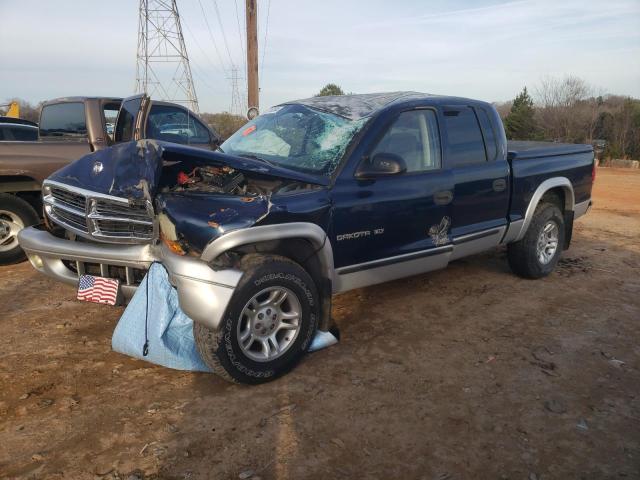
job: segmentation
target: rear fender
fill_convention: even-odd
[[[546,180],[539,185],[532,196],[522,220],[511,222],[502,243],[508,243],[518,241],[522,239],[526,233],[532,220],[536,209],[543,196],[549,191],[555,188],[562,188],[564,192],[564,201],[565,199],[564,211],[573,213],[575,205],[575,199],[573,187],[570,180],[565,177],[555,177]]]

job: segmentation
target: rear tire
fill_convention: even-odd
[[[0,194],[0,265],[7,265],[24,260],[26,257],[19,245],[17,239],[17,234],[20,229],[39,223],[40,219],[38,215],[31,205],[17,196],[9,194]]]
[[[194,321],[194,335],[197,348],[204,362],[215,373],[232,382],[251,384],[263,383],[274,379],[288,372],[299,362],[306,352],[317,328],[319,315],[319,300],[316,287],[309,274],[296,263],[284,257],[268,255],[246,256],[242,263],[244,274],[234,293],[218,330],[214,330]]]
[[[557,205],[545,202],[538,205],[528,229],[525,235],[521,240],[508,245],[508,260],[510,267],[514,273],[524,278],[535,279],[547,276],[555,269],[561,255],[565,234],[564,217]]]

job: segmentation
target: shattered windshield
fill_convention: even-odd
[[[259,116],[245,125],[221,145],[222,152],[234,155],[258,158],[278,166],[315,174],[331,175],[336,168],[346,148],[353,136],[364,123],[364,119],[354,121],[332,114],[323,112],[300,105],[286,105],[279,107],[275,107],[266,113]]]

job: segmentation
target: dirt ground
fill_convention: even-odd
[[[37,274],[27,263],[0,269],[0,478],[141,479],[334,478],[471,479],[640,479],[640,171],[599,169],[595,192],[596,209],[576,223],[573,247],[565,253],[557,272],[544,280],[528,281],[511,275],[502,250],[455,262],[446,270],[352,292],[336,297],[333,314],[343,336],[339,345],[309,355],[295,371],[278,381],[255,387],[231,385],[210,374],[179,372],[137,361],[111,351],[110,336],[123,309],[76,302],[73,290]]]

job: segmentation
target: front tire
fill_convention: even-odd
[[[0,265],[9,265],[24,260],[26,256],[18,244],[17,235],[20,230],[24,228],[38,223],[39,219],[38,215],[31,205],[17,196],[9,194],[0,194]]]
[[[557,205],[549,203],[541,203],[536,209],[533,218],[525,235],[521,240],[508,245],[508,262],[513,272],[522,277],[532,279],[537,279],[549,275],[555,268],[561,255],[565,234],[564,217]]]
[[[316,287],[309,274],[296,263],[284,257],[276,256],[257,255],[245,257],[242,264],[244,274],[228,306],[218,331],[194,322],[194,335],[197,348],[203,360],[214,372],[229,381],[250,384],[263,383],[274,379],[291,370],[300,360],[306,352],[317,328],[319,313],[319,301]]]

